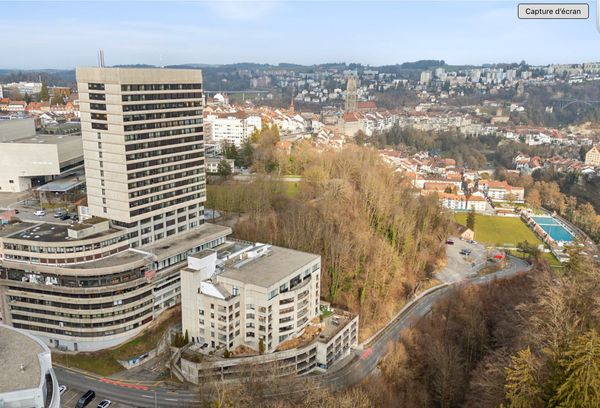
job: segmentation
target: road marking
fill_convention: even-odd
[[[365,360],[373,351],[372,347],[370,347],[364,351],[361,355],[360,358],[361,360]]]
[[[140,395],[143,397],[153,399],[154,397],[155,396],[144,395]]]
[[[165,398],[165,400],[172,401],[179,401],[177,399],[169,398]]]
[[[149,387],[142,385],[133,384],[109,379],[107,378],[101,378],[99,381],[109,384],[110,384],[126,388],[141,390],[148,391]]]

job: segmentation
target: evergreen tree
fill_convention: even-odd
[[[542,391],[538,381],[538,365],[536,359],[529,347],[520,351],[514,356],[512,356],[510,365],[506,369],[506,382],[505,387],[506,397],[509,402],[508,407],[513,408],[528,408],[540,406],[542,405],[541,395]]]
[[[234,144],[228,143],[227,142],[223,144],[222,148],[223,154],[226,159],[230,159],[237,160],[239,156],[238,150]]]
[[[43,103],[44,102],[49,100],[49,93],[47,85],[44,83],[42,86],[40,94],[40,99]]]
[[[252,165],[253,161],[254,152],[254,148],[248,139],[242,146],[239,152],[239,165],[243,167],[248,168]]]
[[[475,231],[475,225],[476,217],[475,210],[473,209],[471,209],[467,215],[466,221],[466,225],[470,230]]]
[[[229,163],[224,159],[219,162],[217,172],[219,176],[223,177],[227,177],[231,175],[232,173],[232,169]]]
[[[600,407],[600,338],[594,329],[592,329],[576,339],[565,354],[565,358],[561,360],[560,364],[563,369],[564,377],[563,382],[559,386],[554,397],[550,401],[552,406],[569,407]]]

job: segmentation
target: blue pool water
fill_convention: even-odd
[[[571,242],[574,238],[572,234],[557,222],[554,218],[546,216],[538,216],[536,217],[532,217],[541,228],[547,233],[556,241]]]

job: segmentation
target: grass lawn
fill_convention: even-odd
[[[119,364],[117,360],[127,360],[131,358],[136,357],[155,348],[169,326],[177,322],[180,317],[180,308],[175,308],[170,311],[164,312],[169,314],[169,318],[164,318],[160,323],[144,331],[137,337],[115,348],[95,352],[71,354],[66,353],[54,352],[52,354],[53,361],[65,366],[77,368],[104,376],[110,376],[125,369]]]
[[[299,192],[299,182],[279,182],[284,194],[289,197],[293,198],[297,196]]]
[[[530,243],[540,244],[541,242],[529,227],[518,217],[507,217],[489,216],[477,214],[475,224],[475,240],[484,243],[495,245],[501,245],[508,244],[516,246],[520,242],[527,241]],[[460,225],[466,225],[467,213],[454,213],[455,219]]]

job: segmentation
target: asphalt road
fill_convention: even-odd
[[[361,381],[373,371],[383,356],[387,353],[388,345],[399,339],[401,331],[412,326],[431,311],[433,305],[458,286],[469,284],[485,284],[495,279],[509,277],[518,273],[529,271],[531,267],[525,262],[516,258],[509,258],[509,264],[505,269],[488,275],[471,277],[451,283],[445,283],[431,290],[409,303],[397,317],[393,320],[373,339],[362,345],[353,352],[353,356],[344,360],[346,364],[341,367],[334,366],[325,374],[310,376],[311,379],[319,381],[323,386],[327,386],[335,390],[343,389]],[[91,389],[104,398],[136,407],[186,407],[197,406],[199,398],[197,393],[185,390],[173,391],[160,388],[122,383],[108,383],[103,379],[99,379],[57,366],[55,370],[60,383],[75,389]],[[294,390],[276,391],[268,395],[275,396],[280,394],[283,396],[292,392],[306,392],[305,388]]]

